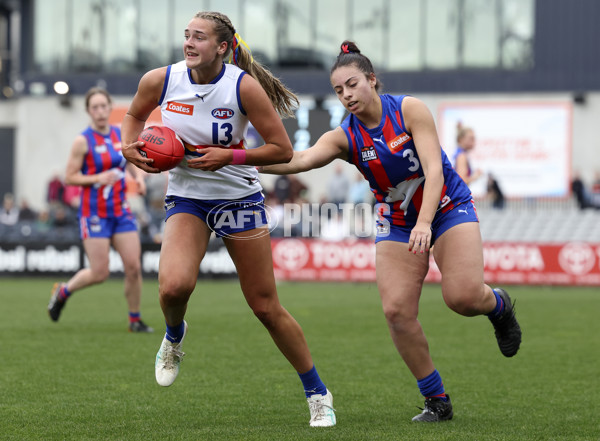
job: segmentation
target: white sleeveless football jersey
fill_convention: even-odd
[[[224,64],[221,73],[209,84],[196,84],[193,80],[184,60],[168,67],[160,103],[163,124],[174,131],[186,142],[194,146],[245,147],[244,140],[248,127],[248,119],[241,104],[240,93],[240,83],[245,71],[233,65]],[[169,172],[167,195],[173,195],[204,200],[227,199],[239,199],[262,190],[256,168],[248,165],[228,165],[214,172],[190,168],[186,166],[186,161],[198,156],[195,152],[191,152],[186,149],[185,160]]]

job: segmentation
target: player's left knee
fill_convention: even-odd
[[[268,329],[272,328],[276,324],[277,320],[280,315],[279,310],[272,302],[268,301],[260,301],[249,304],[254,314],[264,326]]]
[[[460,295],[448,296],[444,298],[448,307],[457,313],[466,316],[474,316],[480,314],[480,300],[478,295],[469,295],[469,293],[461,293]]]
[[[141,274],[141,266],[138,261],[133,263],[131,263],[124,266],[124,272],[126,277],[135,278],[139,277]]]

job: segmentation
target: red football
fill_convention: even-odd
[[[142,141],[146,144],[138,150],[145,157],[154,159],[154,162],[149,165],[162,171],[166,171],[173,168],[183,159],[185,150],[182,140],[179,137],[173,130],[163,126],[148,126],[139,135],[138,140]]]

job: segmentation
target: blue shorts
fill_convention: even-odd
[[[134,215],[130,213],[116,217],[101,218],[97,216],[83,217],[79,217],[80,231],[80,236],[82,240],[88,238],[110,238],[115,234],[133,231],[137,231],[137,222]]]
[[[264,204],[264,197],[261,191],[243,198],[231,200],[202,200],[168,195],[165,199],[166,220],[175,213],[188,213],[196,216],[203,220],[207,225],[218,237],[229,236],[235,233],[256,229],[268,225],[267,217]]]
[[[431,245],[433,245],[436,239],[453,226],[464,223],[473,222],[479,222],[475,206],[472,201],[459,204],[452,209],[446,212],[439,211],[435,216],[431,226],[432,230],[432,234]],[[377,233],[375,243],[385,240],[408,243],[413,226],[386,225],[377,220]]]

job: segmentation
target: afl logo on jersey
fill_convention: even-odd
[[[361,148],[361,158],[363,162],[365,162],[374,160],[378,159],[377,153],[374,147],[375,146],[365,146]]]
[[[234,111],[230,109],[226,108],[215,108],[217,109],[213,109],[211,113],[213,117],[223,120],[233,117],[234,113]]]

